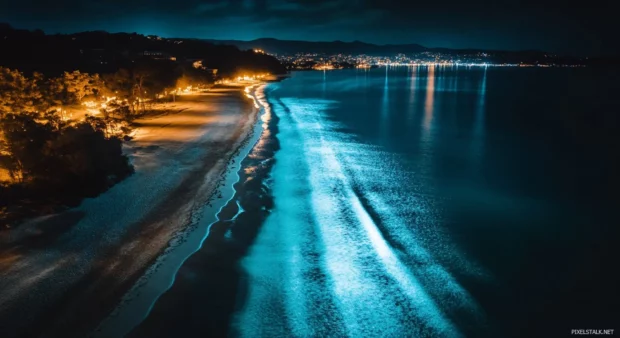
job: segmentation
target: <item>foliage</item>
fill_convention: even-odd
[[[177,79],[177,83],[175,87],[180,88],[184,88],[190,85],[197,86],[204,86],[213,83],[215,79],[215,76],[213,72],[208,70],[202,66],[196,67],[194,65],[190,66],[185,66],[180,69],[181,76]],[[203,62],[197,61],[201,64]]]
[[[109,97],[115,97],[116,99],[108,103],[109,108],[109,112],[130,121],[137,115],[146,111],[146,103],[158,99],[158,94],[166,92],[174,89],[178,78],[181,73],[177,66],[171,62],[163,62],[144,59],[138,61],[130,68],[121,68],[115,73],[103,75],[103,79],[105,84],[105,94]]]
[[[253,72],[283,73],[285,69],[275,58],[227,46],[218,46],[198,40],[149,39],[139,34],[110,34],[103,32],[90,32],[71,35],[46,35],[40,31],[31,32],[0,25],[0,65],[0,91],[0,167],[7,169],[12,180],[11,184],[0,186],[0,222],[4,210],[25,201],[45,201],[54,200],[61,204],[74,203],[85,196],[94,196],[133,171],[128,158],[122,154],[121,140],[130,132],[133,119],[148,110],[148,106],[180,87],[209,85],[215,81],[215,75],[230,76],[243,69]],[[84,104],[83,110],[95,115],[81,116],[80,122],[66,119],[65,110],[72,114],[77,104]],[[144,54],[148,50],[177,57],[151,58]]]
[[[87,116],[84,121],[84,123],[91,125],[92,128],[103,133],[106,138],[116,138],[120,139],[129,134],[130,134],[133,129],[129,122],[124,118],[117,118],[105,113],[103,117]]]
[[[59,128],[50,122],[42,123],[37,121],[37,115],[24,113],[25,114],[8,114],[0,120],[0,127],[4,133],[8,155],[6,160],[10,162],[11,175],[19,179],[20,183],[32,183],[46,186],[66,189],[68,185],[80,190],[90,193],[104,189],[108,180],[113,180],[126,176],[131,170],[126,156],[121,154],[121,142],[117,137],[106,138],[106,123],[96,118],[92,117],[87,121]]]
[[[53,169],[51,186],[64,187],[75,195],[82,196],[94,196],[105,190],[113,183],[128,175],[132,170],[127,157],[122,154],[121,140],[115,137],[107,138],[103,129],[93,127],[93,123],[83,122],[63,129],[52,142],[48,142],[43,150],[48,162],[56,164]]]
[[[98,74],[92,75],[78,71],[71,72],[64,72],[60,77],[49,79],[47,83],[47,91],[43,94],[56,105],[60,106],[80,103],[83,98],[88,95],[96,95],[103,89],[103,81],[100,79]]]
[[[41,94],[40,85],[42,78],[40,74],[34,74],[32,78],[25,77],[22,73],[17,70],[13,70],[6,68],[0,67],[0,114],[19,111],[32,112],[37,111],[41,106],[45,106],[42,93]]]
[[[275,74],[286,73],[286,69],[274,57],[249,51],[242,51],[233,46],[217,45],[197,39],[153,39],[134,33],[126,33],[86,32],[68,35],[57,34],[49,35],[0,26],[0,47],[0,64],[30,73],[36,71],[55,77],[66,71],[79,70],[87,73],[110,74],[122,68],[128,69],[147,51],[158,51],[175,57],[179,63],[187,61],[191,63],[197,60],[203,60],[202,65],[211,69],[218,69],[218,76],[227,77],[236,74],[239,68],[249,69],[255,72],[265,72]]]
[[[38,73],[34,73],[31,77],[27,77],[22,73],[16,70],[0,67],[0,114],[28,112],[47,112],[57,106],[60,106],[79,103],[86,95],[95,95],[99,93],[103,87],[103,83],[97,74],[93,75],[76,71],[63,73],[60,77],[54,78],[46,78],[42,75]]]
[[[0,129],[2,130],[4,139],[4,151],[7,155],[5,160],[8,164],[7,168],[11,177],[15,180],[22,182],[27,178],[31,178],[35,179],[41,175],[45,175],[45,171],[48,169],[46,164],[41,155],[41,151],[49,140],[52,138],[53,131],[50,125],[38,123],[35,120],[36,115],[29,113],[21,114],[8,114],[0,120]]]

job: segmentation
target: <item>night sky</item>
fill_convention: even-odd
[[[248,40],[264,37],[313,41],[358,40],[373,43],[417,43],[431,47],[502,49],[537,49],[564,54],[583,55],[620,54],[620,46],[617,35],[620,30],[620,24],[611,1],[584,1],[580,2],[543,0],[524,3],[516,1],[455,1],[451,0],[422,2],[399,0],[331,0],[325,1],[303,0],[171,0],[164,2],[149,0],[2,0],[0,7],[0,22],[7,22],[17,28],[42,29],[48,33],[68,33],[87,30],[104,30],[114,32],[134,32],[159,35],[165,37],[187,37]]]

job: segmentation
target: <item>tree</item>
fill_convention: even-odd
[[[80,103],[83,98],[88,95],[97,95],[101,90],[103,83],[98,74],[92,75],[78,71],[71,72],[64,72],[62,76],[56,78],[48,79],[45,94],[54,104],[60,106]]]
[[[142,99],[156,99],[158,94],[160,94],[167,90],[171,90],[175,88],[178,78],[183,74],[176,63],[170,61],[154,60],[147,60],[138,61],[133,71],[136,85],[136,97]]]
[[[42,105],[44,100],[39,85],[43,78],[39,74],[35,74],[34,79],[29,79],[17,70],[12,70],[4,67],[0,67],[0,114],[23,112],[36,112]]]
[[[184,88],[190,85],[196,86],[205,86],[214,82],[214,75],[213,71],[206,69],[201,63],[199,67],[194,66],[190,67],[183,67],[181,77],[177,81],[177,88]]]
[[[43,152],[49,159],[57,164],[53,177],[61,179],[54,186],[63,186],[69,191],[78,196],[93,196],[107,189],[111,184],[130,174],[132,170],[127,157],[122,154],[122,143],[117,137],[106,138],[104,131],[100,128],[105,124],[90,124],[94,121],[82,122],[64,129],[53,142],[49,142]]]
[[[0,118],[0,129],[3,136],[3,154],[5,166],[13,180],[20,182],[31,180],[46,176],[49,167],[46,163],[45,157],[41,155],[46,144],[54,137],[51,125],[36,122],[36,114],[28,113],[16,114],[10,113]]]
[[[105,95],[118,98],[117,100],[109,103],[110,107],[114,110],[124,113],[129,121],[130,120],[135,111],[134,100],[134,78],[129,70],[123,68],[112,74],[104,75],[103,80],[105,86],[104,91]]]
[[[175,63],[156,60],[139,60],[132,69],[120,69],[115,73],[104,76],[105,89],[108,96],[113,96],[117,98],[116,102],[110,102],[109,106],[120,113],[124,112],[128,112],[132,115],[130,119],[135,115],[146,110],[146,102],[153,99],[157,98],[157,94],[163,93],[166,89],[173,89],[180,74]]]
[[[126,156],[122,154],[121,140],[116,137],[105,137],[110,124],[99,118],[91,117],[85,121],[73,125],[65,124],[55,126],[50,122],[39,122],[39,116],[35,114],[24,113],[20,114],[8,114],[0,119],[0,128],[3,132],[4,150],[0,159],[15,183],[25,183],[36,188],[38,192],[51,192],[56,195],[77,196],[92,196],[104,190],[112,183],[130,174],[133,170]]]
[[[70,73],[66,72],[64,73],[63,78],[66,85],[66,89],[68,93],[72,94],[74,101],[79,103],[86,95],[97,95],[103,86],[103,83],[98,74],[91,75],[87,73],[82,73],[78,71],[75,71]]]
[[[46,112],[54,107],[78,103],[87,95],[95,95],[99,93],[102,87],[102,82],[98,74],[91,75],[77,71],[69,72],[65,72],[62,76],[55,78],[45,79],[42,74],[36,72],[29,78],[25,76],[19,71],[6,68],[0,67],[0,114],[30,112]]]

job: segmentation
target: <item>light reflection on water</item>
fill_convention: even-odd
[[[380,126],[381,133],[383,138],[389,137],[388,132],[388,127],[390,113],[389,108],[390,110],[389,86],[389,77],[388,73],[389,71],[388,67],[385,67],[385,77],[383,86],[383,90],[382,97]]]
[[[415,104],[416,92],[417,82],[420,80],[417,76],[418,66],[416,65],[409,68],[411,73],[408,78],[409,84],[409,89],[408,113],[408,120],[411,121],[415,112]]]
[[[487,68],[485,67],[482,79],[478,90],[474,122],[472,142],[472,158],[475,158],[476,166],[479,168],[482,158],[484,150],[485,117],[485,108],[487,73]]]
[[[391,76],[392,70],[386,67],[381,81],[364,73],[364,81],[360,82],[356,73],[347,79],[323,72],[317,82],[291,80],[270,93],[271,108],[280,118],[278,137],[283,148],[277,153],[272,176],[275,209],[263,226],[252,251],[243,264],[250,277],[250,289],[245,307],[237,316],[235,326],[242,336],[252,336],[257,328],[274,335],[289,329],[295,336],[426,336],[430,335],[461,336],[460,330],[453,320],[458,322],[483,323],[484,317],[475,301],[453,276],[451,270],[464,271],[477,278],[486,278],[486,273],[441,235],[441,218],[437,217],[437,203],[425,188],[431,185],[429,168],[433,167],[435,96],[444,91],[452,91],[457,81],[435,78],[443,74],[433,66],[424,69],[413,68],[409,77]],[[409,105],[409,121],[416,115],[416,91],[425,91],[420,129],[410,131],[419,135],[420,170],[409,171],[398,157],[372,144],[361,143],[343,129],[344,125],[331,119],[330,112],[336,110],[352,115],[366,113],[360,105],[345,111],[341,105],[360,103],[372,105],[373,99],[364,90],[374,90],[376,86],[379,101],[374,127],[383,143],[397,136],[391,133],[401,113],[392,109],[393,100],[403,101]],[[327,91],[328,83],[343,95],[334,100],[324,100],[335,94]],[[418,72],[424,72],[427,86],[418,86]],[[280,311],[288,313],[284,319],[275,315]],[[403,97],[398,90],[403,86],[407,91]],[[452,266],[443,266],[447,260]],[[309,73],[311,79],[317,73]]]
[[[618,111],[616,102],[600,94],[610,83],[581,81],[594,75],[590,72],[491,69],[462,67],[417,67],[294,73],[292,79],[270,85],[256,96],[260,105],[265,105],[264,136],[244,163],[246,183],[238,187],[239,199],[228,208],[201,250],[183,265],[173,288],[165,294],[137,337],[175,334],[258,337],[347,337],[512,336],[529,331],[533,307],[550,317],[560,313],[570,324],[584,316],[596,320],[605,315],[605,303],[582,312],[557,289],[567,281],[584,290],[583,277],[592,275],[574,269],[574,260],[588,262],[587,273],[594,262],[608,260],[614,266],[616,256],[603,249],[595,261],[578,254],[589,235],[591,247],[614,245],[612,236],[606,236],[603,217],[594,217],[580,209],[607,216],[603,207],[614,202],[602,193],[618,172],[604,160],[610,157],[603,128],[594,128],[606,115],[596,115],[579,124],[565,113],[579,114],[597,106]],[[597,278],[589,299],[604,299],[617,289],[618,281],[607,275],[603,282]],[[573,144],[576,139],[590,144],[586,154]],[[191,306],[192,317],[177,311]],[[586,165],[574,166],[576,158]]]
[[[424,122],[424,129],[425,139],[428,138],[431,131],[431,125],[433,118],[434,101],[435,87],[435,67],[436,66],[432,65],[428,67],[427,81],[425,102],[425,106],[424,115],[425,115]]]

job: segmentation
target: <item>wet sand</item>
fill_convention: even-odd
[[[243,160],[239,174],[239,182],[235,184],[235,195],[218,214],[218,221],[213,225],[201,248],[189,258],[177,272],[174,283],[168,291],[161,296],[145,320],[130,333],[127,337],[158,337],[189,336],[212,337],[236,336],[236,332],[231,328],[235,313],[243,306],[249,280],[240,264],[253,243],[265,218],[269,215],[273,202],[268,182],[274,161],[274,154],[279,148],[277,123],[278,119],[266,103],[262,88],[255,93],[259,101],[266,111],[261,117],[263,123],[260,138],[248,156]]]
[[[215,90],[206,94],[180,97],[168,114],[136,121],[140,126],[133,141],[127,143],[124,147],[136,169],[136,173],[97,198],[85,200],[79,207],[61,214],[34,219],[11,231],[3,233],[0,238],[0,290],[0,329],[3,337],[38,336],[82,337],[87,335],[116,307],[123,296],[171,244],[171,240],[183,241],[178,235],[197,225],[201,216],[195,211],[210,204],[220,196],[221,180],[231,159],[241,146],[254,124],[257,111],[239,88]]]

